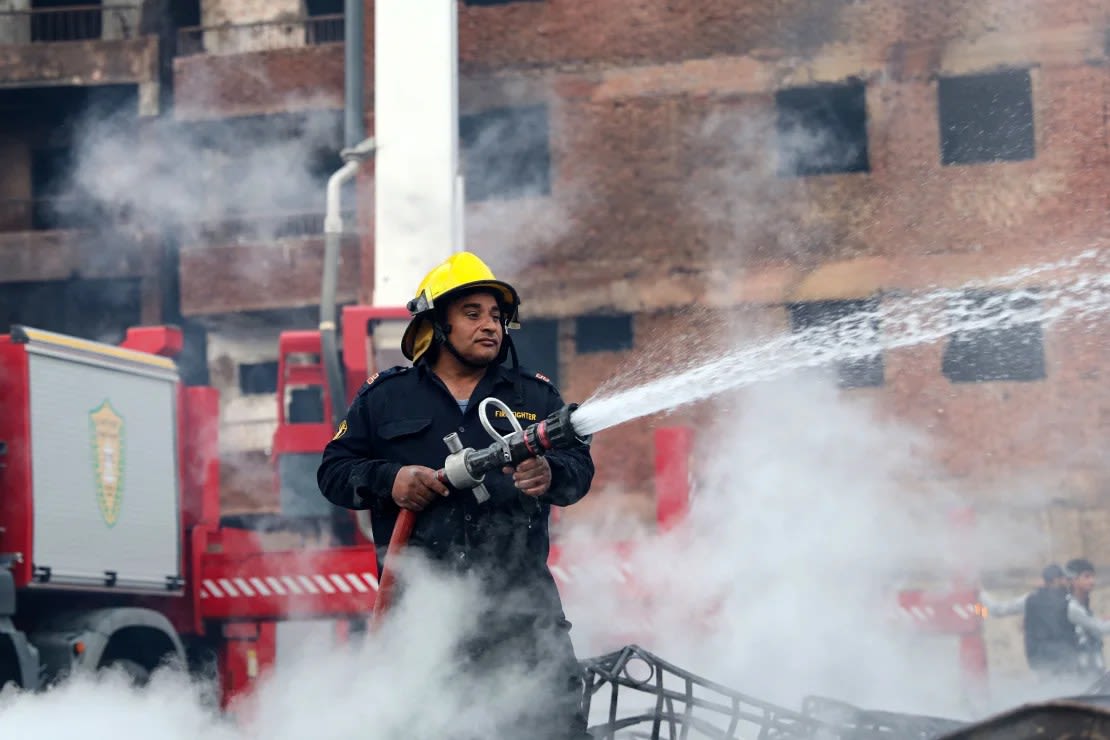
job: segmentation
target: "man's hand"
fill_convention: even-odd
[[[515,486],[528,496],[537,497],[547,492],[551,484],[551,469],[549,463],[541,456],[524,460],[514,468],[509,465],[502,469],[505,474],[512,474]]]
[[[449,492],[447,487],[439,481],[436,475],[436,471],[430,468],[416,465],[404,466],[399,470],[394,482],[392,490],[392,498],[399,507],[413,511],[421,511],[433,500],[436,495],[447,496]]]

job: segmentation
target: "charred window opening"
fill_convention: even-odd
[[[944,376],[954,383],[1004,381],[1030,381],[1043,380],[1046,376],[1042,329],[1039,322],[1015,322],[1012,317],[1013,311],[1026,311],[1036,307],[1036,299],[1027,293],[1016,294],[982,291],[969,291],[952,306],[954,321],[969,328],[956,331],[950,338],[943,355],[942,370]]]
[[[170,4],[171,23],[175,29],[199,27],[202,22],[201,4],[200,0],[176,0]]]
[[[343,42],[345,29],[343,15],[345,11],[344,0],[305,0],[305,12],[308,17],[305,24],[306,44],[314,45]]]
[[[858,346],[864,348],[877,341],[881,324],[875,314],[878,308],[878,299],[861,300],[836,300],[804,302],[788,304],[792,330],[797,333],[813,330],[813,341],[818,347],[833,350],[841,344]],[[881,387],[885,381],[883,354],[879,351],[873,354],[836,361],[839,388]]]
[[[64,197],[74,160],[72,148],[68,146],[48,146],[32,150],[30,160],[31,208],[31,228],[37,230],[63,229],[74,227],[73,213],[66,213]]]
[[[466,177],[466,200],[470,202],[549,195],[551,190],[550,178],[551,158],[549,140],[548,108],[544,105],[493,109],[460,118],[460,141]]]
[[[338,153],[342,145],[342,118],[333,111],[301,114],[285,113],[244,117],[233,120],[193,122],[181,127],[179,138],[203,159],[206,176],[218,191],[235,191],[235,197],[212,203],[196,229],[204,240],[270,240],[320,235],[323,229],[326,183],[343,163]],[[269,178],[263,187],[240,187],[236,185],[243,172],[278,172],[258,164],[263,161],[281,162],[283,176]],[[346,229],[352,228],[351,210],[359,184],[353,179],[342,184],[340,200]]]
[[[553,319],[530,319],[522,322],[521,328],[510,333],[521,365],[530,370],[539,372],[550,378],[555,385],[559,385],[559,370],[558,321]]]
[[[125,206],[103,197],[100,186],[111,175],[89,165],[86,147],[88,141],[107,129],[128,137],[137,121],[137,85],[102,85],[81,88],[65,86],[0,90],[0,116],[6,136],[0,159],[11,171],[5,180],[5,197],[0,200],[0,230],[9,231],[89,228],[100,231],[110,229],[125,216]]]
[[[780,176],[806,176],[870,171],[867,135],[867,121],[865,87],[861,81],[845,84],[829,85],[781,90],[776,93],[778,169]]]
[[[306,13],[309,17],[329,15],[338,15],[343,14],[345,4],[344,0],[305,0],[305,7]]]
[[[331,176],[345,164],[340,154],[338,146],[321,146],[315,147],[310,151],[306,168],[310,178],[321,186],[321,191]]]
[[[1035,154],[1033,111],[1029,70],[1009,70],[990,74],[942,78],[938,81],[938,105],[942,165],[950,165],[1033,159]]]
[[[181,327],[183,334],[183,347],[181,352],[175,359],[181,377],[184,384],[190,386],[205,386],[210,384],[210,376],[207,355],[207,331],[204,326],[181,316],[175,305],[172,314],[166,313],[167,317],[173,316],[174,322]]]
[[[31,16],[30,34],[32,42],[50,42],[100,39],[103,31],[103,15],[102,0],[31,0],[31,9],[35,11]]]
[[[61,281],[7,283],[0,292],[0,333],[7,332],[14,323],[112,344],[118,343],[124,339],[127,328],[140,325],[142,304],[140,279],[122,279],[80,279]]]
[[[576,319],[575,331],[576,353],[581,354],[600,352],[616,352],[632,349],[634,345],[634,331],[632,315],[601,315],[581,316]]]
[[[278,373],[278,361],[265,361],[257,363],[240,363],[238,367],[240,392],[244,395],[269,394],[275,393],[277,389]]]

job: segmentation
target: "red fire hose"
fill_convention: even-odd
[[[373,621],[379,624],[392,604],[394,587],[396,579],[391,566],[396,562],[395,558],[404,550],[408,543],[416,520],[416,512],[408,509],[401,509],[392,532],[388,549],[383,562],[383,566],[373,613]],[[437,477],[445,486],[449,484],[445,470],[441,469],[437,473]]]
[[[394,585],[396,580],[391,565],[395,562],[395,558],[406,546],[410,537],[416,518],[416,513],[407,509],[402,509],[396,521],[385,558],[377,595],[374,606],[373,619],[376,624],[380,622],[391,605]]]

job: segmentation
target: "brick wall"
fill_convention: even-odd
[[[1109,11],[1096,0],[1068,0],[1048,6],[1036,0],[1011,0],[976,3],[959,0],[925,3],[914,0],[833,0],[817,3],[798,0],[735,3],[728,0],[680,0],[663,5],[646,0],[621,0],[602,4],[581,0],[553,0],[488,7],[459,7],[460,55],[467,71],[501,71],[509,67],[532,68],[559,65],[595,65],[599,68],[743,54],[810,53],[823,46],[862,45],[872,50],[923,43],[977,42],[997,34],[1039,33],[1048,28],[1080,25],[1095,27],[1105,23]]]
[[[181,309],[185,315],[221,314],[242,311],[258,311],[319,305],[324,246],[323,237],[283,238],[280,244],[256,243],[191,248],[183,250],[180,257]],[[356,300],[358,290],[358,247],[355,238],[346,238],[340,246],[341,267],[336,297],[341,303]]]
[[[343,46],[338,44],[225,55],[201,54],[174,59],[175,103],[174,117],[181,120],[217,119],[228,117],[272,114],[284,112],[343,108]]]

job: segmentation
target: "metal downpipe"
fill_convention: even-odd
[[[364,0],[344,0],[344,53],[345,75],[344,147],[341,153],[346,163],[329,178],[326,191],[325,246],[320,302],[319,325],[322,359],[325,369],[325,380],[331,401],[330,415],[333,428],[339,424],[346,411],[346,392],[339,360],[337,337],[337,282],[343,224],[340,205],[342,186],[357,174],[361,160],[373,153],[373,142],[364,138],[363,128],[364,104]]]
[[[340,248],[343,226],[340,204],[342,185],[355,176],[359,168],[359,162],[353,160],[347,162],[329,178],[326,191],[326,212],[324,225],[325,245],[321,291],[319,325],[322,359],[325,369],[325,378],[331,403],[330,415],[333,428],[338,426],[346,411],[346,395],[339,360],[337,337],[337,289]]]
[[[345,75],[345,108],[344,123],[345,131],[344,142],[346,147],[353,147],[364,139],[364,115],[366,108],[364,101],[364,79],[365,57],[364,34],[364,0],[344,0],[344,53]]]

